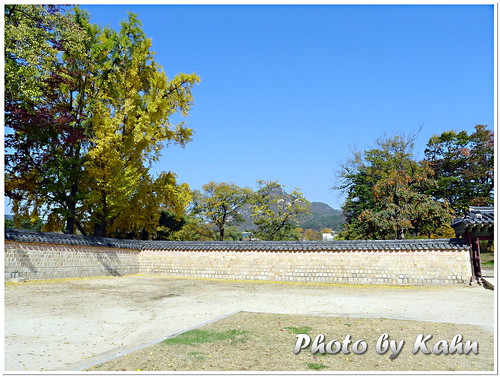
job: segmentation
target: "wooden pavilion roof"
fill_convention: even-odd
[[[465,233],[469,232],[479,236],[493,236],[494,228],[494,207],[479,207],[471,206],[467,215],[454,221],[451,225],[455,231],[457,236],[461,236]]]

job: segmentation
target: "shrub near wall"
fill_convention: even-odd
[[[118,240],[12,230],[6,231],[5,252],[5,274],[6,280],[17,273],[27,279],[38,279],[97,276],[119,276],[135,274],[158,275],[183,278],[206,278],[221,279],[366,284],[468,284],[471,276],[468,246],[457,240],[350,241],[264,242],[187,242]]]

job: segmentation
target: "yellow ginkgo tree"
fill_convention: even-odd
[[[170,81],[163,70],[154,61],[150,50],[151,42],[145,36],[135,15],[130,15],[128,21],[122,23],[120,32],[116,34],[116,44],[112,54],[119,63],[108,75],[108,84],[102,94],[102,99],[95,107],[91,121],[93,131],[85,165],[85,176],[89,191],[84,204],[87,209],[88,220],[86,224],[88,232],[96,236],[123,236],[143,231],[150,233],[155,231],[162,209],[180,214],[192,198],[187,184],[178,184],[173,172],[162,172],[156,177],[151,175],[150,168],[159,157],[165,143],[176,143],[184,146],[191,138],[193,132],[182,123],[173,126],[169,119],[175,113],[186,115],[193,101],[190,88],[200,80],[195,74],[179,74]]]

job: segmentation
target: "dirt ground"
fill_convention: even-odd
[[[367,319],[344,317],[326,317],[274,314],[248,313],[241,312],[198,329],[136,351],[93,367],[90,371],[312,371],[458,371],[494,371],[494,342],[493,335],[475,326],[467,325],[387,319]],[[319,333],[325,336],[325,344],[336,339],[342,344],[348,335],[350,342],[344,351],[334,346],[330,354],[321,349],[313,354],[311,344],[296,355],[293,351],[297,341],[296,333],[305,333],[309,335],[312,343]],[[443,340],[450,345],[456,334],[460,334],[462,344],[477,342],[478,352],[432,355],[432,346]],[[380,349],[377,353],[376,344],[385,331],[389,340],[395,340],[397,345],[401,344],[400,352]],[[433,336],[424,343],[430,354],[412,351],[419,333]],[[356,354],[354,344],[359,341],[366,344],[366,352]],[[356,347],[357,352],[363,348]]]
[[[174,334],[223,318],[240,311],[248,312],[362,318],[384,318],[475,325],[490,334],[494,332],[494,292],[478,287],[383,287],[269,283],[216,281],[197,279],[174,279],[162,277],[129,276],[104,278],[74,279],[9,284],[5,286],[5,371],[83,370],[146,345],[152,345]]]

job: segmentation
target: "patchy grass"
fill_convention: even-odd
[[[162,371],[166,372],[181,371],[338,371],[446,371],[451,372],[494,371],[494,343],[493,334],[477,326],[456,324],[369,318],[352,318],[250,313],[239,313],[230,317],[137,351],[94,367],[89,371]],[[312,354],[309,347],[294,355],[296,333],[309,333],[312,342],[316,335],[323,334],[326,342],[336,339],[342,342],[347,335],[351,335],[352,343],[363,338],[368,347],[365,353]],[[441,339],[450,342],[456,334],[462,334],[464,343],[468,340],[479,343],[479,354],[424,355],[421,351],[413,355],[412,349],[418,334],[433,335],[426,345],[430,348]],[[389,340],[405,341],[400,356],[390,360],[391,350],[379,355],[374,348],[382,333],[389,333]]]
[[[484,265],[494,265],[494,253],[481,253],[481,264]]]
[[[226,340],[231,340],[243,342],[246,340],[247,331],[233,329],[224,331],[214,331],[195,329],[181,334],[175,337],[167,339],[161,342],[164,344],[170,345],[181,344],[188,345],[192,346],[196,344],[207,343],[211,343]]]
[[[327,369],[328,367],[326,365],[319,363],[308,363],[307,365],[308,369],[317,370]]]
[[[193,358],[196,360],[201,361],[202,361],[206,360],[207,356],[208,355],[202,352],[193,351],[188,353],[188,357]]]
[[[485,253],[481,252],[480,259],[481,257],[481,267],[484,269],[493,269],[494,267],[494,253]]]
[[[285,329],[290,330],[292,333],[297,334],[308,334],[312,329],[312,328],[308,326],[297,327],[291,326],[287,326],[289,327],[285,327]]]

